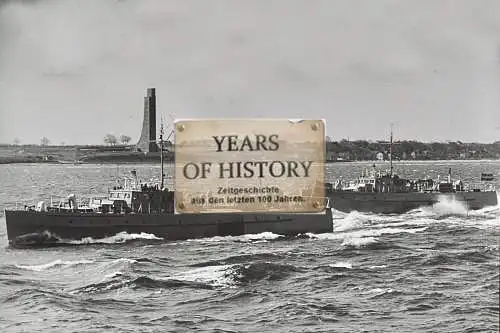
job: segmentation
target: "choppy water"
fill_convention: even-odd
[[[117,173],[125,173],[135,167],[140,175],[151,176],[159,171],[155,165],[111,166],[10,165],[0,167],[0,245],[0,332],[333,332],[499,332],[499,263],[500,207],[492,207],[468,213],[457,203],[443,202],[431,208],[415,210],[403,215],[385,216],[356,213],[346,214],[334,212],[335,233],[309,234],[291,238],[269,233],[164,243],[149,234],[135,235],[121,234],[102,240],[89,239],[62,247],[21,250],[8,248],[3,208],[25,201],[32,203],[40,199],[49,200],[51,194],[65,196],[71,192],[91,195],[103,191]],[[450,166],[467,181],[476,181],[480,172],[493,171],[499,179],[500,161],[480,162],[416,162],[397,165],[402,174],[415,176],[445,174]],[[344,163],[330,165],[328,176],[351,175],[369,164]]]

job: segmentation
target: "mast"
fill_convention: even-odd
[[[391,129],[390,136],[390,174],[392,178],[393,172],[392,153],[393,135],[393,124],[391,121],[390,125]]]
[[[163,189],[164,185],[164,170],[163,151],[163,117],[161,118],[160,137],[160,153],[161,171],[161,189]]]

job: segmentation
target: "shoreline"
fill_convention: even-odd
[[[44,164],[67,165],[89,165],[112,164],[136,164],[155,165],[160,163],[160,160],[152,159],[105,159],[102,160],[94,159],[90,161],[80,160],[46,160],[35,158],[6,158],[0,157],[0,165],[17,164]],[[431,160],[427,159],[397,160],[392,162],[395,163],[431,162],[448,162],[452,163],[463,162],[493,162],[500,161],[500,158],[496,159],[485,158],[483,159],[477,158],[479,159],[435,159]],[[389,161],[373,160],[344,160],[340,161],[325,161],[325,164],[330,164],[359,163],[371,163],[382,164],[389,163]],[[164,164],[174,164],[175,160],[164,160]]]

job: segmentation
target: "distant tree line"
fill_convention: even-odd
[[[122,135],[118,138],[113,134],[106,134],[103,141],[107,145],[115,146],[119,141],[120,142],[125,145],[126,145],[131,141],[131,137],[126,135]],[[51,144],[51,140],[44,136],[40,139],[40,146],[47,146]],[[22,141],[18,138],[14,138],[12,142],[14,146],[15,145],[20,145]],[[61,144],[63,147],[65,144],[64,140]]]
[[[436,142],[426,143],[412,140],[394,141],[392,149],[392,157],[396,160],[427,160],[450,159],[500,159],[500,140],[489,144],[481,143],[465,143],[460,141],[450,142]],[[350,160],[354,161],[359,160],[374,160],[381,159],[388,160],[390,147],[389,142],[385,141],[349,140],[343,139],[339,141],[333,141],[330,137],[326,137],[326,142],[327,160]],[[120,141],[124,146],[130,143],[132,137],[125,135],[121,135],[118,137],[111,133],[105,135],[103,139],[104,143],[109,146],[116,146]],[[50,140],[45,136],[40,139],[40,146],[47,146],[51,144]],[[16,137],[13,141],[13,145],[20,145],[21,141]]]
[[[460,141],[442,143],[436,142],[426,143],[417,141],[406,140],[394,142],[392,148],[392,158],[398,160],[427,160],[450,159],[496,159],[500,158],[500,140],[490,144],[476,143],[464,143]],[[360,140],[352,141],[347,140],[331,141],[327,139],[326,146],[328,160],[371,160],[384,159],[386,160],[390,158],[390,146],[389,142]]]

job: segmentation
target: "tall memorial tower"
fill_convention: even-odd
[[[155,88],[147,88],[147,94],[144,98],[144,112],[143,125],[141,135],[136,147],[137,148],[144,152],[158,152],[159,150],[157,143],[156,132],[156,101]]]

